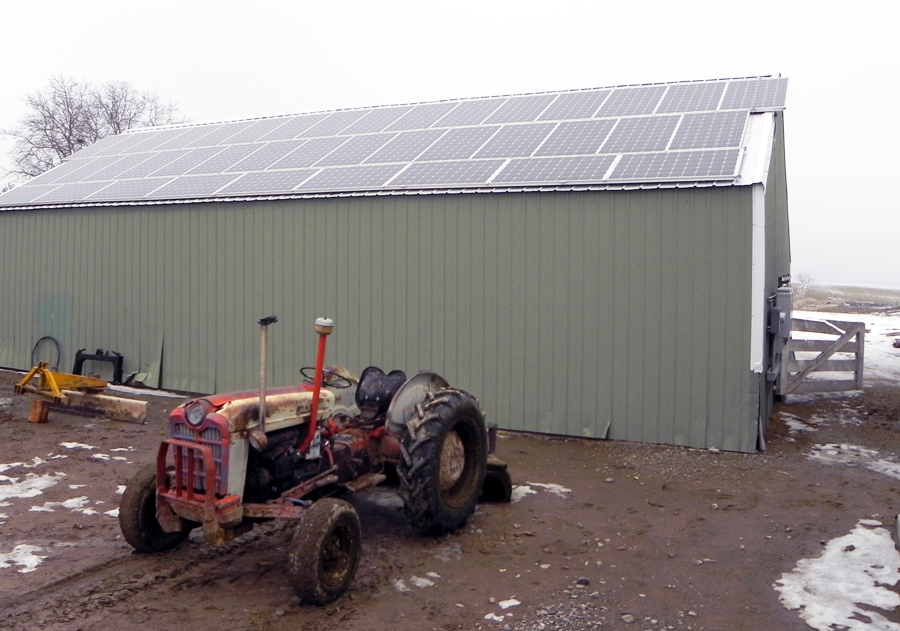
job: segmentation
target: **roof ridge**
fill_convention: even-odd
[[[261,116],[200,122],[194,122],[129,129],[124,134],[182,129],[284,118],[290,118],[320,114],[331,114],[337,112],[386,109],[395,107],[416,106],[440,103],[454,103],[495,99],[586,92],[627,88],[680,85],[761,79],[783,78],[779,75],[758,75],[739,77],[727,77],[703,79],[635,83],[568,89],[474,96],[421,101],[318,110]]]

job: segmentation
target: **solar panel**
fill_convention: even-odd
[[[149,156],[146,160],[127,170],[122,172],[119,176],[121,178],[129,178],[144,177],[148,176],[164,166],[185,155],[191,151],[187,149],[178,149],[163,152],[148,154],[137,154],[140,155]]]
[[[331,136],[342,132],[342,130],[364,116],[367,112],[364,110],[345,110],[334,112],[326,118],[299,134],[298,137],[318,137]]]
[[[517,159],[512,161],[492,180],[492,184],[514,184],[527,183],[532,184],[601,181],[615,159],[613,155],[597,156],[562,157]]]
[[[392,107],[375,109],[371,111],[363,117],[342,131],[345,134],[354,134],[379,132],[412,109],[413,106],[403,106],[401,107]]]
[[[51,184],[43,185],[25,185],[19,186],[3,194],[0,198],[2,205],[7,205],[26,204],[33,201],[52,190],[57,189],[59,185]]]
[[[290,119],[282,125],[270,132],[260,137],[259,141],[286,140],[293,139],[328,116],[327,113],[314,114],[301,116]]]
[[[174,175],[180,175],[188,172],[196,166],[207,160],[216,154],[224,150],[224,147],[216,146],[191,149],[176,159],[167,163],[163,166],[150,174],[155,176]]]
[[[373,134],[353,137],[318,162],[316,166],[350,165],[359,164],[395,136],[397,134]]]
[[[614,118],[600,120],[576,121],[561,122],[534,154],[540,156],[559,155],[596,154],[616,122]]]
[[[663,99],[656,111],[658,113],[673,113],[712,110],[716,109],[725,88],[725,83],[718,82],[716,83],[700,83],[678,84],[669,86]]]
[[[212,146],[220,144],[228,140],[233,136],[249,127],[252,123],[249,121],[242,121],[240,122],[230,123],[222,125],[212,132],[201,137],[185,145],[187,147],[195,147]]]
[[[181,199],[199,196],[211,196],[219,189],[236,179],[236,174],[215,174],[213,175],[203,175],[178,177],[147,195],[150,198],[173,199]]]
[[[536,119],[557,96],[552,94],[535,95],[510,98],[483,122],[487,124],[532,121]]]
[[[499,125],[489,127],[473,127],[455,128],[448,131],[417,159],[418,161],[431,160],[447,160],[471,157],[491,136],[499,130]]]
[[[784,107],[787,87],[787,78],[760,78],[756,79],[729,82],[722,104],[720,109],[779,109]]]
[[[749,138],[743,134],[753,111],[783,108],[788,81],[777,76],[615,87],[352,109],[211,124],[137,130],[101,140],[69,157],[61,166],[0,197],[0,206],[127,201],[280,194],[296,191],[387,191],[410,188],[457,188],[606,182],[608,175],[617,182],[658,180],[691,182],[733,177]]]
[[[218,191],[217,195],[230,195],[251,194],[260,190],[264,190],[274,193],[284,193],[292,190],[318,171],[317,169],[297,169],[281,171],[267,171],[247,173]]]
[[[194,128],[190,128],[183,133],[154,148],[160,150],[183,148],[193,141],[198,139],[213,132],[223,125],[205,125]]]
[[[541,123],[537,124],[528,124],[508,125],[504,126],[484,144],[484,146],[472,157],[481,158],[508,157],[521,157],[531,155],[553,129],[557,125],[554,123]]]
[[[620,119],[601,149],[601,153],[635,152],[661,150],[665,149],[679,120],[679,116],[675,115],[661,116]]]
[[[247,157],[254,152],[260,149],[263,145],[261,143],[234,145],[228,147],[186,172],[190,174],[219,173],[228,171],[230,167]]]
[[[403,167],[403,165],[392,164],[394,165],[373,165],[331,168],[324,169],[298,187],[298,190],[319,190],[324,191],[333,190],[358,189],[372,187],[380,187]]]
[[[115,136],[109,136],[100,140],[93,144],[82,149],[71,156],[72,159],[79,159],[119,153],[125,148],[145,141],[149,138],[158,136],[164,132],[152,132],[139,135],[124,134]]]
[[[681,178],[696,179],[721,177],[734,175],[739,154],[739,149],[719,149],[717,150],[632,154],[624,155],[616,166],[610,178],[614,180],[680,179]]]
[[[125,172],[143,162],[149,159],[152,154],[128,154],[123,157],[117,156],[119,159],[115,162],[94,172],[84,179],[94,180],[115,179]]]
[[[95,158],[87,158],[83,160],[68,160],[61,165],[50,170],[42,174],[33,180],[28,182],[31,183],[48,184],[69,176],[75,171],[79,170]]]
[[[72,163],[76,168],[69,170],[61,177],[54,179],[56,183],[76,182],[82,180],[96,172],[120,160],[122,156],[103,156],[92,158],[77,162]]]
[[[727,147],[735,147],[740,145],[746,120],[748,116],[746,111],[734,110],[736,111],[685,114],[681,123],[669,147],[673,150],[700,148]]]
[[[110,182],[78,182],[65,184],[48,192],[35,200],[41,203],[51,204],[77,202],[83,201],[98,190],[110,185]]]
[[[611,91],[606,89],[597,91],[590,91],[562,93],[541,115],[537,120],[563,120],[585,118],[591,118],[607,98]]]
[[[414,163],[390,182],[392,186],[425,188],[426,187],[475,185],[484,184],[499,167],[504,164],[504,160],[459,160],[461,161],[442,162]]]
[[[434,124],[433,127],[452,127],[464,125],[477,125],[481,123],[507,99],[503,98],[494,98],[460,102],[457,106]]]
[[[454,102],[436,102],[438,103],[422,104],[416,106],[387,127],[385,131],[424,129],[431,127],[437,121],[458,105]]]
[[[627,88],[618,88],[613,91],[595,115],[595,117],[626,116],[652,114],[667,87],[663,85],[658,86],[650,86]]]
[[[416,131],[404,132],[399,134],[364,161],[367,163],[402,162],[413,161],[447,131],[442,129],[427,129]]]
[[[287,117],[278,117],[276,118],[269,118],[256,121],[234,135],[228,138],[228,142],[232,144],[247,142],[254,142],[285,124],[289,121],[294,119]]]
[[[267,142],[257,151],[240,161],[225,169],[226,172],[240,172],[261,170],[269,167],[308,141],[306,140],[288,140],[286,141]]]
[[[144,197],[156,189],[165,184],[173,179],[172,177],[165,177],[161,178],[150,178],[126,180],[119,180],[87,197],[88,201],[115,201],[123,199],[138,199]]]
[[[325,137],[311,139],[284,157],[268,167],[273,169],[296,168],[310,167],[323,158],[339,146],[348,141],[350,137]]]
[[[132,134],[124,135],[126,138],[132,135],[137,142],[132,143],[128,145],[117,146],[113,148],[113,153],[142,153],[158,149],[162,145],[186,133],[187,129],[181,128],[177,129],[164,130],[157,133],[143,134]]]

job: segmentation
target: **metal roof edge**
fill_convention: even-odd
[[[86,202],[5,206],[0,206],[0,212],[59,209],[171,205],[175,204],[220,203],[314,199],[328,199],[358,197],[375,197],[441,195],[555,192],[586,192],[632,190],[642,190],[746,186],[755,183],[744,178],[720,180],[713,179],[690,181],[662,180],[649,182],[620,181],[601,184],[571,184],[528,186],[503,186],[440,188],[394,190],[368,190],[312,193],[295,193],[189,198],[164,200],[114,201],[90,203]]]

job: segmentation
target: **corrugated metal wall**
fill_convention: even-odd
[[[751,220],[749,187],[649,191],[442,195],[80,209],[0,213],[0,260],[6,272],[0,279],[0,365],[26,368],[35,339],[51,334],[64,344],[63,369],[70,369],[77,348],[116,350],[126,355],[126,372],[148,371],[150,383],[171,389],[205,392],[254,387],[258,376],[258,318],[274,314],[281,320],[270,329],[271,385],[297,382],[299,366],[314,363],[313,319],[326,314],[338,325],[330,340],[329,360],[360,372],[368,363],[407,370],[432,369],[479,397],[491,421],[509,429],[753,451],[755,447],[759,384],[749,370]]]

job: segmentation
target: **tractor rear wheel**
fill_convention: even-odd
[[[361,552],[361,527],[357,512],[349,502],[332,498],[322,498],[305,510],[299,522],[289,548],[288,567],[293,586],[298,596],[306,602],[317,605],[326,605],[344,593],[355,575]]]
[[[423,534],[440,534],[461,528],[474,510],[485,477],[487,458],[487,437],[483,413],[474,397],[460,390],[446,388],[428,396],[417,408],[416,416],[408,422],[401,443],[402,458],[398,467],[400,482],[399,493],[404,502],[405,510],[416,530]]]
[[[119,507],[119,521],[121,530],[126,541],[139,552],[148,553],[156,553],[173,549],[188,537],[191,529],[188,525],[182,530],[174,532],[166,532],[158,522],[156,514],[156,493],[157,465],[153,463],[144,467],[128,482]]]

